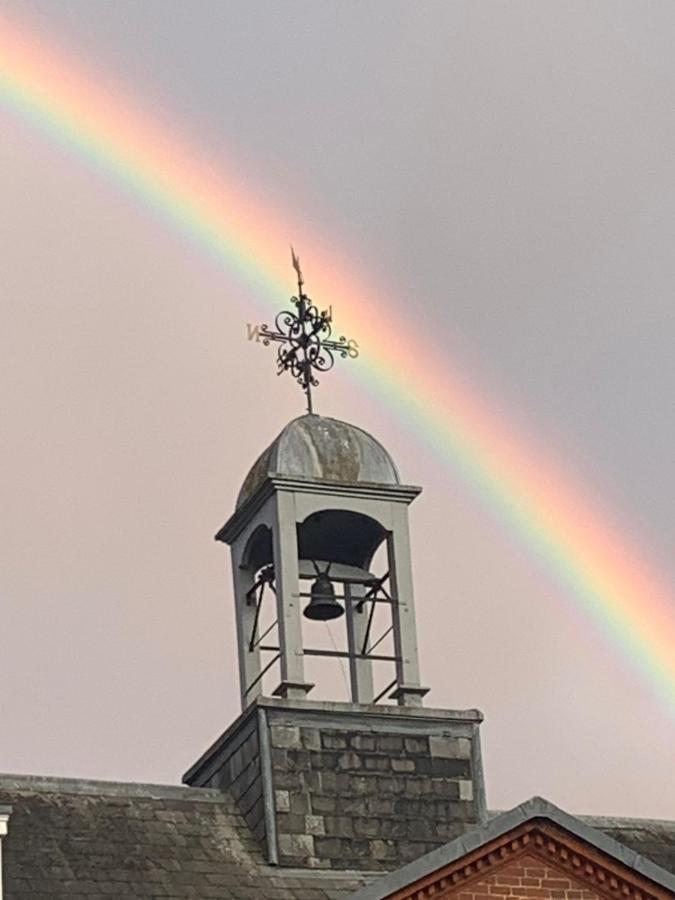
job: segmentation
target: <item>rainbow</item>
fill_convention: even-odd
[[[599,626],[675,715],[675,603],[667,584],[594,505],[580,485],[488,405],[426,336],[411,334],[411,322],[393,318],[383,299],[349,274],[349,266],[316,240],[310,245],[303,240],[303,251],[313,262],[313,287],[323,303],[340,309],[340,325],[373,350],[361,358],[359,374],[372,392],[432,445],[437,454],[468,482],[481,499],[576,604]],[[245,282],[257,296],[276,304],[288,291],[287,237],[301,232],[280,217],[251,189],[244,189],[202,153],[158,122],[132,98],[75,62],[72,56],[34,33],[0,17],[0,103],[13,114],[29,122],[125,188],[179,232]],[[404,373],[416,370],[414,391]],[[416,349],[424,343],[423,364]]]

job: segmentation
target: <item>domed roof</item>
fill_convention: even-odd
[[[253,465],[242,486],[237,501],[238,508],[252,495],[268,476],[273,474],[347,483],[399,484],[400,479],[394,462],[382,445],[366,432],[355,426],[335,419],[308,414],[290,422]]]

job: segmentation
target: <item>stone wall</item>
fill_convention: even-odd
[[[413,708],[263,699],[252,705],[186,775],[184,780],[193,786],[229,788],[261,843],[265,843],[270,862],[293,867],[352,870],[387,870],[401,865],[446,842],[485,818],[485,799],[478,729],[482,716],[476,711],[444,711]]]
[[[424,722],[401,715],[397,721],[380,721],[364,713],[362,721],[351,721],[342,726],[337,716],[316,717],[316,721],[294,724],[298,717],[276,710],[269,713],[271,753],[279,860],[282,865],[346,869],[385,869],[405,863],[454,838],[466,829],[466,824],[478,822],[480,815],[474,792],[474,736],[452,734],[457,728],[435,725],[436,733],[424,734]]]

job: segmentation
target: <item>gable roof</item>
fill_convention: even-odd
[[[363,884],[367,876],[362,873],[283,869],[268,866],[262,852],[228,793],[206,789],[0,775],[0,804],[12,806],[7,837],[3,838],[4,881],[7,900],[63,900],[77,894],[90,900],[168,897],[201,900],[212,897],[265,900],[342,900]]]
[[[608,834],[580,819],[565,812],[542,798],[535,797],[508,812],[501,814],[490,820],[484,825],[469,831],[462,836],[382,878],[377,879],[354,893],[349,900],[384,900],[395,892],[411,886],[479,849],[485,845],[534,820],[546,820],[603,854],[675,895],[675,875]],[[675,824],[671,835],[675,842]],[[614,827],[614,832],[621,832],[621,827]],[[622,820],[603,820],[616,823]]]

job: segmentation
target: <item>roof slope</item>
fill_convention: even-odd
[[[94,900],[105,898],[178,898],[233,900],[345,900],[376,876],[365,873],[283,869],[268,866],[259,847],[228,793],[204,789],[0,775],[0,804],[12,805],[8,836],[3,841],[5,900],[64,900],[78,895]],[[555,815],[587,834],[594,828],[593,841],[602,843],[604,834],[643,857],[640,867],[648,860],[675,875],[675,822],[591,817],[575,820],[538,798],[504,816]],[[483,839],[495,826],[494,818],[485,829],[478,829],[409,865],[416,873],[447,858],[448,850],[466,851],[471,841]],[[380,880],[363,897],[377,897]],[[401,877],[395,873],[384,878],[384,885]],[[512,822],[501,817],[498,829]],[[646,874],[654,874],[648,862]]]
[[[340,900],[364,884],[364,874],[287,870],[267,866],[260,850],[228,794],[212,790],[0,775],[0,804],[12,805],[8,836],[3,841],[5,900],[60,900],[84,895],[90,900],[102,898],[204,898],[275,900]]]
[[[652,820],[625,818],[593,817],[580,817],[582,821],[628,847],[675,875],[675,821]]]
[[[535,797],[513,809],[491,818],[483,825],[471,828],[463,835],[393,872],[370,882],[354,895],[353,900],[383,900],[407,889],[414,889],[422,884],[422,880],[449,867],[500,837],[515,833],[520,826],[537,821],[547,821],[592,848],[599,851],[633,872],[675,896],[675,875],[644,855],[642,846],[631,846],[621,843],[604,829],[600,830],[597,822],[622,822],[622,820],[582,819],[572,816],[540,797]],[[675,823],[653,823],[649,826],[659,825],[672,853],[672,842],[675,835]],[[654,839],[654,827],[649,827],[645,830]],[[637,840],[640,829],[635,827],[632,836]],[[626,832],[630,829],[618,829]]]
[[[237,507],[242,506],[255,492],[269,475],[274,474],[348,483],[363,482],[394,485],[400,482],[396,466],[391,456],[377,440],[361,428],[339,420],[314,414],[308,414],[291,420],[255,462],[245,479],[237,500]]]

